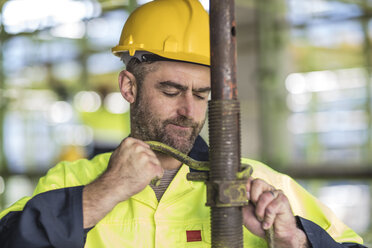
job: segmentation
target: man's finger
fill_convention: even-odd
[[[252,176],[251,178],[250,176],[247,180],[246,185],[246,189],[247,199],[250,200],[250,195],[251,183],[253,180]]]
[[[259,199],[257,202],[255,210],[256,218],[257,216],[258,220],[263,221],[265,216],[266,208],[276,197],[277,193],[275,193],[275,191],[271,190],[273,191],[268,191],[264,192],[260,195]]]
[[[282,203],[282,197],[280,197],[279,192],[276,192],[277,195],[278,193],[278,197],[274,198],[270,203],[265,209],[265,213],[264,218],[262,225],[262,228],[266,230],[267,230],[273,225],[278,214],[283,204]]]
[[[158,160],[156,155],[153,150],[152,150],[149,148],[144,148],[144,150],[142,152],[150,157],[155,160],[155,159]]]
[[[262,193],[268,191],[275,190],[272,186],[268,184],[264,181],[260,179],[255,179],[251,182],[250,195],[250,200],[256,205]]]
[[[264,237],[265,234],[263,229],[262,228],[262,223],[258,221],[254,213],[255,209],[254,205],[251,203],[247,204],[249,205],[243,207],[243,223],[246,228],[256,235],[262,237]]]
[[[143,141],[138,139],[136,139],[136,143],[137,142],[145,147],[150,148],[150,145]]]
[[[128,138],[123,139],[120,145],[119,146],[119,147],[124,146],[129,146],[136,142],[136,139],[135,139],[131,137],[126,137]]]

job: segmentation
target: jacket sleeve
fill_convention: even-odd
[[[0,221],[0,243],[3,248],[23,247],[34,248],[50,247],[63,248],[67,247],[76,248],[83,247],[85,242],[85,232],[83,228],[82,199],[82,192],[83,186],[64,188],[50,191],[38,194],[28,201],[22,211],[12,211],[6,214]]]
[[[368,248],[360,244],[348,242],[349,243],[339,243],[334,240],[326,231],[319,226],[313,222],[311,221],[298,216],[296,216],[297,223],[300,228],[304,231],[310,244],[312,248]]]
[[[254,160],[245,159],[241,162],[249,164],[253,167],[253,177],[262,179],[277,189],[282,190],[287,197],[291,205],[292,211],[295,216],[301,216],[300,220],[298,224],[305,232],[313,248],[325,247],[329,248],[336,247],[364,247],[356,244],[363,244],[363,239],[341,221],[331,210],[303,188],[303,187],[290,177],[275,171],[266,165]]]

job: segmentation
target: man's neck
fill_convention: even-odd
[[[156,152],[156,156],[157,156],[164,170],[171,170],[179,168],[182,164],[183,163],[174,158],[168,155],[158,152]]]

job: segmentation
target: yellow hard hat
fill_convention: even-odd
[[[120,39],[119,44],[112,49],[113,54],[120,56],[125,53],[124,60],[128,61],[134,56],[142,61],[141,57],[145,59],[147,54],[151,54],[164,59],[176,60],[206,65],[210,65],[209,19],[208,14],[198,0],[154,0],[138,8],[130,15],[123,28]]]

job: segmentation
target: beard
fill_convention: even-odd
[[[149,110],[149,104],[146,104],[144,100],[138,98],[137,102],[131,110],[131,126],[132,132],[131,137],[138,138],[144,141],[157,141],[163,143],[176,149],[183,153],[188,154],[192,148],[196,138],[204,125],[205,119],[200,122],[196,122],[187,117],[179,115],[179,116],[162,120],[156,116],[153,112]],[[188,127],[186,128],[178,128],[174,126]]]

